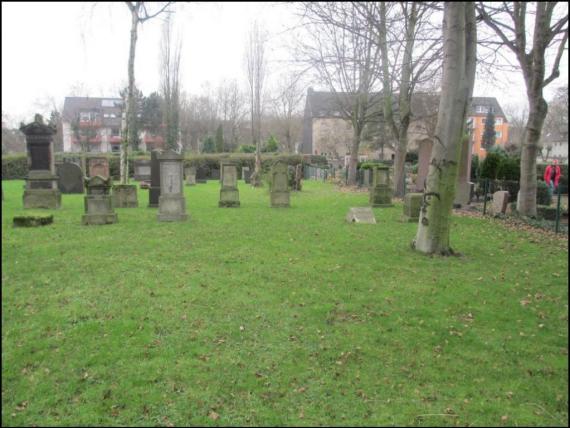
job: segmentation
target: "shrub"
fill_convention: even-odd
[[[6,180],[9,179],[24,179],[28,173],[27,155],[23,154],[16,155],[8,155],[2,157],[2,179]]]
[[[552,221],[556,220],[556,216],[557,208],[548,206],[538,205],[537,208],[537,217],[543,219],[548,220],[552,220]]]
[[[262,150],[262,152],[277,152],[278,150],[278,142],[276,138],[272,135],[271,134],[269,138],[267,141],[264,146]]]
[[[487,154],[481,165],[480,172],[480,178],[498,179],[499,170],[503,157],[501,154],[492,151]]]
[[[405,162],[412,163],[417,163],[418,161],[418,153],[414,151],[410,152],[407,152],[405,158]]]
[[[503,180],[519,181],[520,177],[520,158],[516,157],[503,157],[499,165],[497,178]]]
[[[240,153],[255,153],[256,149],[255,145],[240,145],[238,151]]]
[[[471,181],[475,181],[479,179],[480,175],[480,164],[479,157],[476,155],[472,157],[471,162],[471,170],[470,175]]]
[[[544,205],[548,206],[551,205],[552,199],[552,197],[548,188],[548,187],[544,181],[538,181],[537,184],[537,204],[540,205]]]

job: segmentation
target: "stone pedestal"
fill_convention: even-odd
[[[86,179],[85,183],[87,188],[87,194],[84,199],[85,213],[82,217],[82,225],[99,225],[116,223],[118,219],[117,215],[114,211],[110,193],[111,185],[110,177],[106,179],[100,176],[96,176]]]
[[[392,201],[393,190],[390,178],[390,171],[388,166],[375,166],[372,172],[372,184],[369,191],[369,202],[372,207],[388,207],[393,206]]]
[[[148,208],[156,208],[159,206],[160,186],[160,164],[157,156],[161,153],[159,150],[153,150],[151,153],[151,172],[149,192],[149,199]]]
[[[402,214],[401,221],[404,222],[418,222],[420,213],[421,206],[423,195],[422,193],[407,193],[404,197],[403,216]]]
[[[186,184],[186,185],[191,186],[196,185],[196,167],[190,166],[185,168]]]
[[[158,159],[160,163],[160,173],[161,193],[159,199],[159,212],[157,216],[158,221],[186,221],[187,217],[183,192],[183,173],[182,156],[172,151],[168,151],[159,155]]]
[[[458,172],[456,188],[456,194],[454,202],[454,206],[462,206],[466,205],[470,202],[471,186],[470,180],[472,149],[472,143],[470,138],[464,141],[461,148],[461,153],[458,168]]]
[[[221,162],[221,174],[222,180],[220,194],[219,207],[240,207],[239,194],[237,186],[237,167],[235,164],[228,162]]]
[[[273,165],[271,171],[271,178],[270,201],[271,207],[290,207],[290,195],[288,185],[288,173],[287,164],[281,161],[276,161]]]
[[[136,185],[123,185],[119,184],[113,186],[113,206],[116,208],[138,208],[137,189]]]
[[[57,209],[61,206],[61,193],[57,187],[57,177],[55,173],[55,165],[53,153],[53,136],[56,132],[56,128],[49,125],[44,125],[42,116],[37,114],[34,121],[26,125],[21,125],[20,130],[26,137],[27,157],[29,173],[26,177],[26,183],[23,198],[23,204],[24,208],[34,208]]]

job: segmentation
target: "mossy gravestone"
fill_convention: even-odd
[[[22,124],[19,130],[26,136],[26,142],[28,166],[29,173],[26,177],[26,183],[23,198],[23,205],[25,209],[34,208],[57,209],[61,206],[61,193],[57,187],[57,177],[55,173],[55,165],[53,153],[53,136],[56,132],[56,128],[52,126],[44,124],[42,116],[36,113],[34,121],[26,125]]]
[[[389,207],[393,206],[392,201],[392,193],[393,193],[389,167],[384,165],[380,166],[375,166],[372,173],[372,184],[369,191],[369,202],[372,207]]]
[[[82,225],[99,225],[116,223],[118,219],[117,215],[114,211],[110,193],[111,187],[111,179],[98,176],[86,178],[85,182],[87,190],[87,194],[84,198],[85,213],[82,217]]]
[[[134,177],[135,181],[149,181],[151,177],[151,160],[140,159],[134,161]]]
[[[53,223],[53,215],[49,215],[35,214],[37,215],[15,216],[13,219],[13,227],[35,227],[47,225]]]
[[[191,186],[196,185],[196,167],[194,166],[189,166],[185,168],[186,184],[186,185]]]
[[[153,150],[151,153],[151,173],[150,178],[149,199],[148,208],[157,208],[159,204],[160,188],[160,164],[158,159],[158,155],[162,152],[158,150]]]
[[[170,150],[159,155],[160,169],[161,194],[159,198],[159,212],[157,216],[158,221],[183,221],[187,220],[187,216],[185,206],[185,199],[183,193],[183,173],[182,156]]]
[[[237,167],[235,164],[228,162],[222,162],[221,165],[221,178],[222,176],[220,194],[219,207],[240,207],[239,194],[237,186]]]
[[[401,222],[418,222],[420,213],[421,206],[423,195],[422,193],[407,193],[404,197],[403,214],[401,218]]]
[[[65,163],[56,163],[56,171],[58,178],[58,189],[64,194],[84,194],[84,176],[81,167],[73,163],[65,162]]]
[[[274,163],[271,170],[271,178],[270,201],[271,207],[290,207],[290,195],[288,185],[288,168],[287,164],[279,160]]]

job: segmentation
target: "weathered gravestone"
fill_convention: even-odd
[[[98,176],[95,176],[85,179],[85,183],[87,191],[84,201],[85,213],[82,217],[82,225],[99,225],[116,223],[118,219],[117,215],[114,211],[110,193],[111,187],[111,179]]]
[[[220,194],[219,207],[240,207],[239,192],[237,186],[237,167],[235,164],[228,162],[221,162],[222,180]]]
[[[288,171],[287,164],[280,160],[278,160],[273,165],[271,171],[271,180],[270,199],[271,207],[290,207],[290,196],[288,186]]]
[[[429,170],[429,166],[431,159],[431,153],[433,145],[433,141],[427,139],[420,142],[419,146],[418,161],[418,167],[416,180],[415,185],[416,192],[423,192],[426,180]]]
[[[213,180],[220,180],[220,169],[211,169],[210,172],[210,178]]]
[[[423,193],[407,193],[404,197],[403,214],[401,218],[401,222],[418,222],[419,218],[422,201]]]
[[[506,213],[509,201],[509,191],[498,191],[493,194],[493,198],[492,211],[495,214],[504,214]]]
[[[37,227],[52,224],[53,222],[53,215],[27,215],[23,216],[15,216],[13,219],[13,227]]]
[[[26,137],[28,171],[23,199],[24,208],[37,208],[56,209],[61,206],[61,193],[57,187],[57,177],[55,174],[55,166],[53,152],[53,136],[56,132],[56,128],[52,126],[44,124],[42,116],[36,113],[34,121],[26,125],[22,124],[20,130]]]
[[[157,217],[158,221],[185,221],[187,217],[183,192],[183,173],[182,156],[170,150],[158,156],[160,164],[160,173],[161,193],[159,199],[159,211]]]
[[[354,207],[349,209],[349,211],[346,216],[346,221],[350,223],[359,223],[376,224],[375,217],[371,208],[369,207]]]
[[[137,190],[136,185],[122,184],[117,184],[112,187],[112,191],[113,205],[116,208],[138,208],[138,203]]]
[[[84,176],[80,166],[73,163],[65,162],[67,163],[56,163],[56,171],[58,178],[58,189],[64,194],[71,194],[78,193],[82,194],[84,191]]]
[[[369,202],[372,207],[388,207],[393,206],[392,201],[392,192],[393,194],[392,184],[390,178],[390,171],[389,167],[385,165],[375,166],[372,171],[372,184],[369,191]]]
[[[186,184],[187,185],[191,186],[196,185],[196,167],[192,166],[188,166],[185,168]]]
[[[250,183],[251,171],[249,167],[242,167],[242,179],[243,179],[245,183],[249,184]]]
[[[153,150],[151,153],[151,172],[149,194],[149,201],[148,208],[156,208],[159,206],[160,186],[160,164],[157,156],[161,153],[159,150]]]
[[[370,169],[364,169],[363,172],[363,186],[366,187],[370,187],[371,183],[371,173]]]
[[[110,177],[109,168],[109,160],[105,157],[92,157],[88,159],[88,165],[89,177],[99,176],[105,178],[105,179]]]
[[[134,180],[139,181],[149,181],[151,178],[151,160],[146,160],[134,160]]]
[[[199,166],[196,171],[196,183],[202,184],[207,182],[208,170],[208,169],[202,166]]]

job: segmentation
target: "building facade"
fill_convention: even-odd
[[[495,118],[495,145],[504,147],[508,141],[509,131],[509,125],[506,117],[496,98],[492,97],[473,97],[470,109],[468,115],[468,120],[472,120],[472,141],[473,145],[472,154],[479,156],[480,160],[486,156],[487,150],[482,147],[482,140],[485,128],[486,117],[489,112],[493,113]]]
[[[120,152],[123,109],[123,100],[118,98],[73,97],[66,97],[65,99],[62,117],[63,131],[63,152],[80,152],[84,151],[98,153]],[[162,136],[153,134],[143,127],[139,132],[139,150],[150,150],[164,147],[164,142]]]

